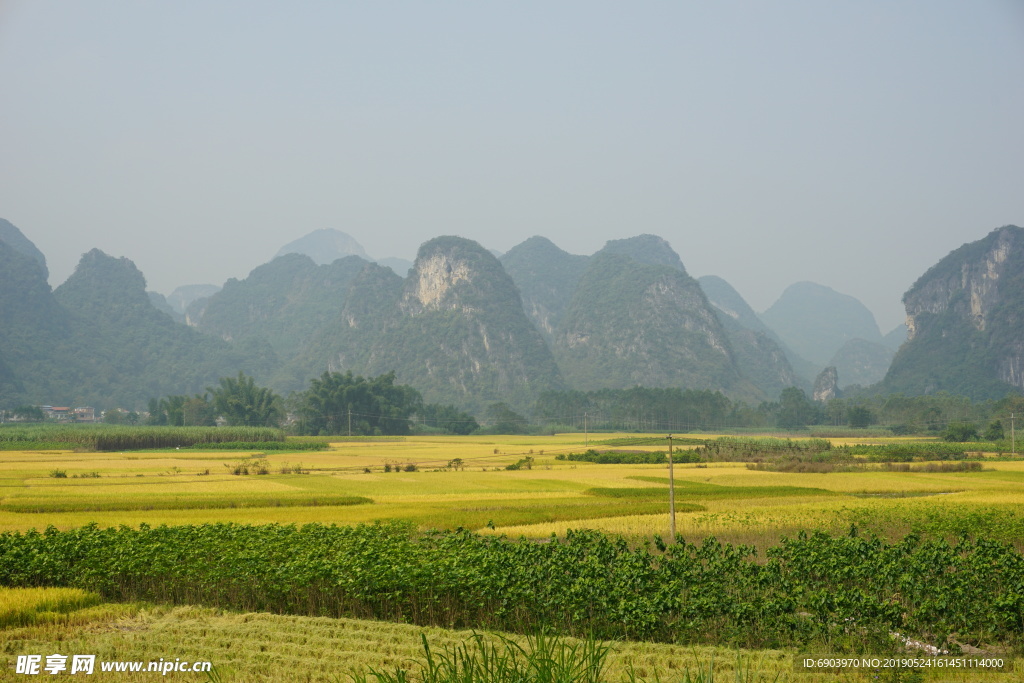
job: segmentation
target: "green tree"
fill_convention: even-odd
[[[481,427],[475,418],[468,413],[463,412],[451,405],[425,404],[417,413],[426,426],[442,429],[451,434],[468,435]]]
[[[408,386],[395,384],[395,373],[391,372],[371,379],[342,373],[325,373],[319,378],[311,380],[309,389],[301,395],[298,408],[301,418],[300,429],[301,433],[330,435],[337,434],[382,435],[401,435],[410,433],[410,416],[422,409],[422,398],[418,391]]]
[[[796,387],[788,387],[781,392],[776,415],[776,425],[785,429],[802,429],[811,424],[815,424],[818,420],[818,407],[809,399],[804,391]]]
[[[497,434],[519,434],[527,432],[528,422],[525,417],[515,412],[505,402],[500,402],[489,405],[486,410],[485,419],[489,426],[489,432]]]
[[[43,421],[45,416],[42,410],[39,406],[25,405],[16,408],[11,411],[12,416],[25,421]]]
[[[281,398],[268,388],[256,386],[254,379],[240,371],[237,377],[221,377],[217,388],[207,388],[212,396],[212,403],[217,414],[225,418],[229,426],[258,426],[271,427],[280,425],[283,411]]]
[[[161,409],[159,399],[154,398],[150,398],[148,402],[148,416],[146,419],[146,425],[166,425],[166,413]]]
[[[865,406],[854,406],[847,411],[847,423],[850,427],[859,428],[865,428],[869,426],[874,422],[875,418],[871,411]]]
[[[951,423],[941,434],[943,440],[950,442],[962,442],[975,441],[978,437],[978,433],[976,425],[968,423]]]
[[[162,424],[173,426],[184,426],[184,404],[188,400],[187,396],[179,395],[172,395],[161,399],[159,403],[159,408],[164,416]]]
[[[823,412],[824,423],[835,426],[848,423],[849,418],[848,411],[848,402],[844,399],[838,398],[834,398],[826,401]]]
[[[191,398],[183,395],[172,395],[159,399],[150,399],[148,404],[149,416],[146,420],[147,425],[192,426],[215,426],[217,414],[207,394],[198,394]],[[136,423],[138,418],[136,413]]]
[[[637,386],[629,389],[602,389],[588,392],[572,391],[543,392],[533,406],[533,418],[538,424],[567,425],[582,431],[585,426],[602,429],[639,430],[644,431],[661,430],[712,429],[726,424],[748,426],[753,416],[744,404],[734,403],[718,391]]]
[[[216,411],[213,405],[209,400],[207,394],[202,394],[186,400],[182,406],[182,413],[183,425],[188,426],[216,426]]]
[[[998,419],[991,422],[986,429],[984,436],[985,441],[998,441],[1004,439],[1004,429],[1001,420]]]

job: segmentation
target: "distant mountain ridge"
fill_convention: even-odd
[[[350,235],[334,229],[321,229],[312,232],[281,247],[274,257],[275,259],[289,254],[299,254],[307,256],[318,265],[326,265],[338,259],[350,256],[357,256],[365,260],[371,260],[362,246]]]
[[[894,352],[898,350],[907,339],[909,334],[909,331],[905,324],[900,324],[883,337],[883,343]]]
[[[772,341],[739,327],[722,326],[700,287],[689,277],[679,256],[664,239],[650,234],[609,242],[593,256],[570,255],[542,237],[532,237],[504,254],[501,261],[520,289],[527,314],[549,342],[568,381],[575,387],[628,387],[640,382],[660,386],[680,386],[723,389],[735,396],[775,396],[784,387],[798,381],[783,354]]]
[[[923,275],[905,296],[910,335],[879,384],[901,330],[882,338],[870,313],[857,300],[812,283],[796,283],[760,318],[725,280],[710,276],[695,281],[668,242],[652,234],[611,241],[592,256],[569,254],[544,237],[534,236],[499,257],[474,241],[451,235],[424,242],[407,276],[353,254],[319,265],[310,256],[286,253],[188,306],[186,326],[166,298],[145,291],[145,279],[131,261],[94,250],[84,255],[74,274],[55,291],[46,282],[45,258],[16,227],[0,222],[0,407],[23,401],[140,408],[153,396],[196,393],[241,370],[281,392],[299,390],[325,370],[374,375],[390,372],[422,392],[427,402],[452,404],[477,413],[499,401],[525,412],[544,391],[620,389],[642,386],[718,390],[733,398],[755,402],[776,397],[788,385],[812,390],[782,332],[824,353],[835,390],[859,383],[862,391],[955,392],[990,398],[1024,385],[1024,231],[1010,225],[957,250]]]
[[[0,372],[0,404],[18,404],[30,396],[39,396],[53,389],[63,389],[61,373],[48,366],[49,361],[68,351],[73,345],[70,313],[62,308],[53,297],[45,269],[38,260],[11,245],[6,239],[0,239],[0,360],[3,366]]]
[[[680,271],[685,274],[686,270],[680,258],[667,241],[658,236],[650,234],[643,234],[635,237],[608,241],[597,254],[613,254],[625,256],[639,263],[655,266],[666,266]]]
[[[859,338],[872,343],[882,343],[883,339],[873,315],[861,302],[851,296],[839,293],[828,287],[812,282],[798,282],[788,287],[776,302],[759,317],[790,347],[801,356],[821,367],[827,366],[835,353],[848,341]]]
[[[769,397],[797,380],[783,354],[769,338],[736,331],[732,342],[700,289],[666,241],[650,234],[611,242],[594,256],[572,256],[538,235],[513,248],[498,259],[475,242],[452,236],[425,242],[407,279],[349,257],[321,267],[296,254],[282,256],[254,270],[246,280],[228,282],[222,291],[188,313],[199,329],[228,340],[261,339],[269,343],[285,365],[274,374],[276,386],[293,390],[324,369],[370,374],[395,370],[399,380],[415,385],[429,400],[479,408],[482,400],[504,401],[526,409],[541,390],[571,387],[628,387],[638,384],[721,389],[733,396]],[[334,268],[351,261],[346,279],[309,286],[312,269]],[[315,304],[321,314],[288,317]]]
[[[761,319],[737,291],[725,280],[717,276],[703,276],[697,279],[710,303],[728,318],[748,329],[775,337],[775,333]]]
[[[316,265],[328,265],[339,259],[356,256],[366,261],[373,261],[390,268],[404,278],[413,264],[405,259],[390,257],[375,259],[369,256],[361,244],[349,234],[330,228],[313,231],[281,247],[274,258],[278,258],[290,254],[298,254],[308,256]]]

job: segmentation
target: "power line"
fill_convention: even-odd
[[[670,433],[667,437],[669,446],[668,451],[669,479],[669,493],[670,515],[670,533],[673,544],[675,542],[676,534],[676,519],[675,502],[674,479],[674,473],[672,451],[672,436]]]

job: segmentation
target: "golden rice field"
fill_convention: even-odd
[[[349,680],[351,672],[402,666],[409,668],[421,653],[421,633],[435,649],[463,642],[471,633],[363,620],[232,613],[206,608],[107,604],[70,613],[64,622],[50,620],[44,624],[7,628],[0,632],[0,647],[12,664],[17,654],[95,654],[98,660],[148,661],[156,658],[211,661],[225,681]],[[728,676],[736,666],[738,653],[743,664],[765,672],[788,669],[787,655],[776,651],[745,653],[709,648],[690,648],[640,643],[614,643],[609,660],[609,680],[621,680],[628,663],[643,677],[651,677],[655,671],[670,673],[710,662],[714,655],[717,671]],[[0,589],[0,606],[18,602],[25,609],[59,600],[58,589]],[[89,679],[128,681],[152,680],[154,674],[96,673]],[[0,671],[0,680],[26,680],[7,667]],[[169,679],[196,680],[197,675],[171,673]],[[526,639],[511,636],[521,643]]]
[[[0,530],[71,528],[94,522],[102,526],[217,522],[301,524],[311,522],[348,524],[388,519],[407,519],[422,528],[466,528],[492,533],[540,538],[587,526],[637,539],[669,532],[667,502],[656,496],[609,496],[607,489],[666,488],[668,470],[664,465],[605,465],[557,460],[556,455],[580,451],[600,440],[629,436],[567,434],[543,437],[409,437],[391,440],[342,441],[321,452],[252,454],[232,452],[159,451],[97,454],[54,451],[5,452],[0,457]],[[688,538],[714,535],[730,541],[763,544],[800,529],[845,529],[852,520],[875,515],[901,534],[901,520],[938,511],[1020,509],[1024,462],[992,461],[979,473],[882,472],[784,473],[748,470],[742,463],[681,464],[675,467],[678,531]],[[263,459],[269,474],[241,476],[230,473],[241,461]],[[507,471],[503,467],[527,456],[534,458],[531,470]],[[454,459],[462,459],[462,469],[447,468]],[[403,471],[411,463],[419,470]]]
[[[212,662],[221,681],[242,682],[306,681],[349,681],[353,672],[401,667],[416,672],[422,659],[421,636],[425,636],[435,652],[466,642],[472,632],[373,621],[230,612],[202,607],[98,603],[96,596],[62,589],[0,589],[0,610],[36,615],[27,622],[0,628],[0,649],[8,664],[0,669],[0,681],[30,680],[13,670],[18,654],[92,654],[98,661],[152,661],[157,659]],[[604,681],[627,681],[629,671],[642,680],[681,681],[688,670],[691,674],[713,668],[716,681],[817,683],[867,680],[861,675],[840,676],[793,673],[793,653],[775,650],[741,650],[617,641],[611,642]],[[88,680],[109,681],[152,681],[159,673],[103,673],[97,670]],[[984,675],[987,683],[1006,683],[1019,680],[1020,672]],[[969,672],[927,676],[928,681],[971,681]],[[165,678],[172,680],[209,680],[202,675],[170,672]],[[526,638],[506,633],[507,637],[527,647]]]
[[[357,523],[391,519],[409,520],[422,529],[463,527],[486,533],[543,538],[574,528],[595,528],[638,541],[669,532],[666,465],[605,465],[557,460],[556,455],[582,451],[602,440],[635,435],[566,435],[539,437],[415,437],[338,442],[325,452],[259,453],[176,451],[109,453],[26,451],[0,453],[0,531],[76,527],[94,522],[102,526],[230,522],[252,524]],[[97,597],[77,591],[0,589],[0,648],[11,665],[0,670],[0,680],[26,680],[12,669],[15,654],[71,651],[127,660],[185,656],[210,660],[231,681],[321,680],[349,681],[348,672],[365,666],[392,667],[417,658],[421,632],[436,644],[461,642],[467,634],[438,629],[354,620],[230,613],[208,608],[100,604]],[[876,528],[900,536],[915,520],[997,513],[1020,517],[1024,508],[1024,463],[992,460],[979,472],[938,473],[865,471],[821,474],[754,471],[739,463],[682,464],[675,467],[678,532],[691,541],[706,536],[763,546],[804,529],[845,530],[852,521],[875,520]],[[621,681],[629,662],[641,676],[677,681],[686,668],[713,662],[723,681],[732,681],[738,655],[761,680],[798,681],[836,680],[792,673],[792,652],[727,650],[638,643],[612,643],[608,680]],[[230,472],[243,460],[265,459],[269,474],[234,475]],[[154,675],[117,673],[108,680],[152,680]],[[532,468],[509,472],[504,466],[532,456]],[[984,680],[996,683],[1020,678],[989,673]],[[955,675],[927,680],[972,680]],[[178,681],[204,679],[171,673]],[[463,460],[461,469],[448,468],[455,458]],[[616,489],[634,491],[629,495],[612,495]]]

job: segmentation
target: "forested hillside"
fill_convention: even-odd
[[[534,236],[505,253],[500,259],[505,270],[519,289],[525,312],[548,341],[552,339],[555,329],[569,304],[590,257],[566,253],[544,237]]]
[[[344,307],[349,286],[369,262],[357,256],[343,257],[327,265],[318,265],[308,256],[290,252],[254,269],[245,280],[229,279],[221,290],[209,298],[200,317],[192,323],[201,331],[228,341],[256,340],[268,343],[282,361],[288,361],[304,350],[312,336],[338,316]]]
[[[403,284],[401,296],[391,309],[380,311],[384,323],[361,372],[376,374],[394,370],[400,382],[416,386],[428,402],[449,403],[477,409],[495,401],[526,406],[540,391],[563,388],[561,374],[541,336],[526,317],[519,293],[497,259],[479,244],[459,237],[438,237],[421,246],[413,270]]]
[[[568,382],[577,389],[624,388],[637,385],[652,386],[679,386],[721,389],[732,395],[757,394],[750,382],[741,377],[724,330],[696,282],[682,270],[669,265],[649,265],[624,254],[599,252],[591,260],[558,327],[554,341],[555,354]]]
[[[980,240],[957,248],[921,276],[903,297],[908,317],[908,339],[897,353],[881,387],[884,391],[917,394],[947,391],[978,399],[1003,397],[1008,391],[1024,389],[1024,229],[1006,225]]]

